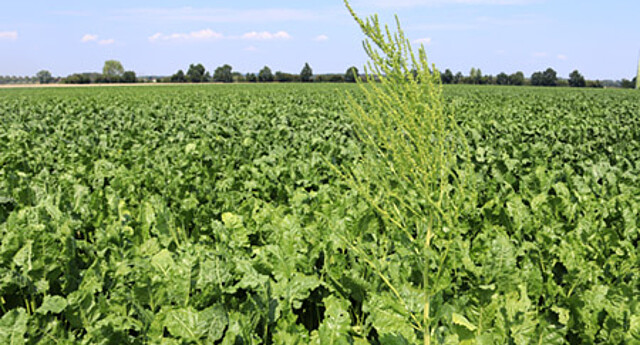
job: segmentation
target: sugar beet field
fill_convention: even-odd
[[[222,85],[0,90],[0,344],[421,344],[426,328],[434,344],[640,344],[640,93],[631,91],[455,86],[444,88],[445,110],[454,114],[468,146],[468,154],[457,159],[468,163],[469,198],[458,212],[457,227],[435,235],[429,258],[421,262],[406,241],[412,236],[394,230],[367,198],[377,198],[376,193],[365,195],[346,180],[344,171],[358,170],[361,179],[376,171],[359,163],[368,153],[346,112],[345,93],[352,93],[355,102],[364,101],[360,89],[346,85]],[[428,328],[422,327],[426,281],[429,286]]]

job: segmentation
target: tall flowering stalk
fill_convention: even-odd
[[[389,251],[381,254],[350,244],[351,249],[363,258],[380,277],[384,285],[404,308],[403,313],[408,326],[418,330],[427,345],[431,343],[434,322],[432,318],[431,299],[448,286],[441,277],[448,274],[447,261],[461,207],[466,197],[463,169],[458,169],[458,160],[464,161],[467,151],[466,143],[452,113],[445,112],[440,75],[436,68],[428,63],[424,45],[414,52],[396,17],[396,33],[387,26],[381,27],[377,15],[364,19],[359,18],[346,0],[345,4],[367,38],[363,45],[370,60],[366,66],[366,82],[356,78],[365,97],[363,103],[349,96],[349,113],[355,125],[355,131],[368,150],[361,158],[355,168],[343,172],[344,177],[384,222],[385,231],[380,242],[391,243]],[[418,267],[421,278],[416,282],[403,281],[388,268],[398,254]],[[413,303],[398,287],[411,284],[421,291],[421,307],[412,307]]]

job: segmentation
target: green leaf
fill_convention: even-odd
[[[457,313],[452,313],[452,323],[466,328],[471,331],[474,331],[478,328],[470,322],[466,317]]]
[[[200,312],[200,317],[208,324],[206,333],[209,344],[223,338],[225,329],[228,324],[228,318],[227,313],[224,307],[220,305],[215,305]]]
[[[175,265],[175,261],[173,260],[171,252],[165,249],[164,249],[152,257],[151,261],[152,265],[160,271],[166,276],[168,276],[170,272],[169,272]]]
[[[640,315],[632,315],[630,318],[629,327],[629,331],[627,337],[628,340],[629,338],[629,343],[631,343],[631,341],[635,341],[635,342],[640,344]]]
[[[570,319],[570,311],[564,308],[558,307],[559,306],[554,306],[550,309],[558,315],[558,322],[563,325],[567,326]]]
[[[345,345],[350,344],[350,338],[349,334],[351,321],[347,306],[348,308],[348,301],[338,299],[334,296],[329,296],[323,300],[325,308],[325,319],[318,329],[318,333],[320,344],[325,345]]]
[[[290,281],[286,282],[286,286],[282,286],[282,283],[276,286],[283,290],[279,291],[286,291],[284,295],[288,294],[291,302],[294,309],[298,309],[302,307],[302,303],[305,299],[309,297],[310,293],[315,289],[320,286],[322,282],[315,276],[308,276],[297,273]],[[278,290],[276,287],[276,293]]]
[[[46,295],[44,298],[41,306],[37,309],[37,313],[44,314],[50,312],[54,314],[60,313],[66,308],[68,304],[66,299],[60,296],[52,296]]]
[[[388,340],[387,343],[395,343],[401,339],[400,343],[405,342],[412,344],[417,341],[412,325],[410,317],[402,304],[393,297],[388,295],[373,294],[363,309],[369,313],[368,321],[376,330],[380,336]]]
[[[228,323],[226,312],[221,306],[216,305],[199,312],[191,307],[179,309],[169,311],[165,316],[164,325],[170,334],[186,341],[197,341],[205,338],[210,342],[214,342],[222,338],[226,327]]]
[[[11,310],[5,314],[3,316],[0,320],[0,344],[13,345],[18,345],[25,344],[25,335],[27,331],[27,327],[28,317],[26,311],[22,308],[20,308]]]
[[[24,270],[24,272],[28,272],[32,269],[33,265],[33,241],[29,240],[15,255],[13,259],[13,262]]]
[[[237,229],[242,227],[243,226],[242,221],[242,217],[233,214],[229,212],[226,212],[222,214],[222,221],[225,226],[229,229]]]
[[[198,146],[194,143],[190,143],[186,145],[185,149],[185,153],[188,154],[193,152],[196,151],[197,147]]]

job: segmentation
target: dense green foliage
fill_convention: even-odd
[[[419,276],[404,247],[385,240],[387,229],[379,214],[330,167],[351,165],[366,150],[354,134],[342,100],[345,89],[360,97],[357,89],[348,85],[201,85],[124,88],[0,90],[0,343],[27,344],[200,344],[281,343],[285,344],[416,343],[422,336],[407,325],[405,310],[367,260],[396,281],[406,282],[397,290],[412,311],[419,312],[423,299]],[[469,144],[477,202],[465,208],[454,237],[447,240],[449,254],[441,264],[447,269],[432,282],[444,288],[432,297],[433,343],[524,344],[640,344],[640,180],[640,96],[634,91],[455,86],[444,89],[446,111],[454,112]],[[345,237],[369,254],[365,259],[344,242]]]

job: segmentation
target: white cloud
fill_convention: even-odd
[[[430,37],[425,37],[427,38],[422,38],[414,40],[413,43],[425,45],[427,45],[431,44],[432,40]]]
[[[568,59],[568,57],[567,56],[563,54],[559,54],[558,56],[557,54],[557,59],[562,60],[563,60],[563,61]]]
[[[223,34],[216,32],[210,29],[202,29],[204,30],[195,31],[188,33],[175,33],[166,35],[162,33],[157,33],[153,35],[148,38],[150,42],[165,41],[201,41],[221,39],[225,37]]]
[[[548,53],[544,52],[535,52],[534,54],[533,52],[533,57],[538,58],[546,58],[548,55]]]
[[[99,45],[110,45],[116,42],[115,41],[114,39],[103,39],[98,42]]]
[[[301,21],[306,22],[314,20],[321,20],[327,17],[327,13],[323,12],[304,10],[281,8],[249,9],[242,10],[226,8],[203,8],[184,7],[180,8],[148,8],[128,9],[116,12],[110,19],[119,20],[136,21],[134,22],[146,21],[155,23],[162,22],[185,22],[192,23],[197,22],[220,23],[257,23],[272,22]]]
[[[246,51],[253,52],[254,52],[258,50],[255,46],[249,46],[243,49]]]
[[[254,32],[248,32],[241,36],[242,39],[249,40],[266,40],[285,39],[289,39],[292,37],[288,33],[284,31],[280,31],[275,33],[271,33],[266,31],[260,32],[252,31]]]
[[[18,35],[17,31],[0,31],[0,40],[17,40],[18,36]]]
[[[148,38],[150,42],[151,41],[152,42],[162,39],[163,35],[162,33],[157,33],[153,35]]]
[[[287,40],[292,38],[290,34],[284,31],[280,31],[272,33],[267,31],[260,32],[254,31],[246,33],[240,36],[228,36],[210,29],[203,29],[205,30],[195,31],[188,33],[177,33],[169,34],[157,33],[147,38],[151,42],[174,41],[205,41],[225,39],[230,40]]]
[[[316,41],[321,42],[329,40],[329,37],[326,35],[323,34],[316,36],[314,40]]]
[[[85,43],[93,41],[96,41],[98,39],[98,35],[88,34],[86,34],[82,37],[81,42]]]

